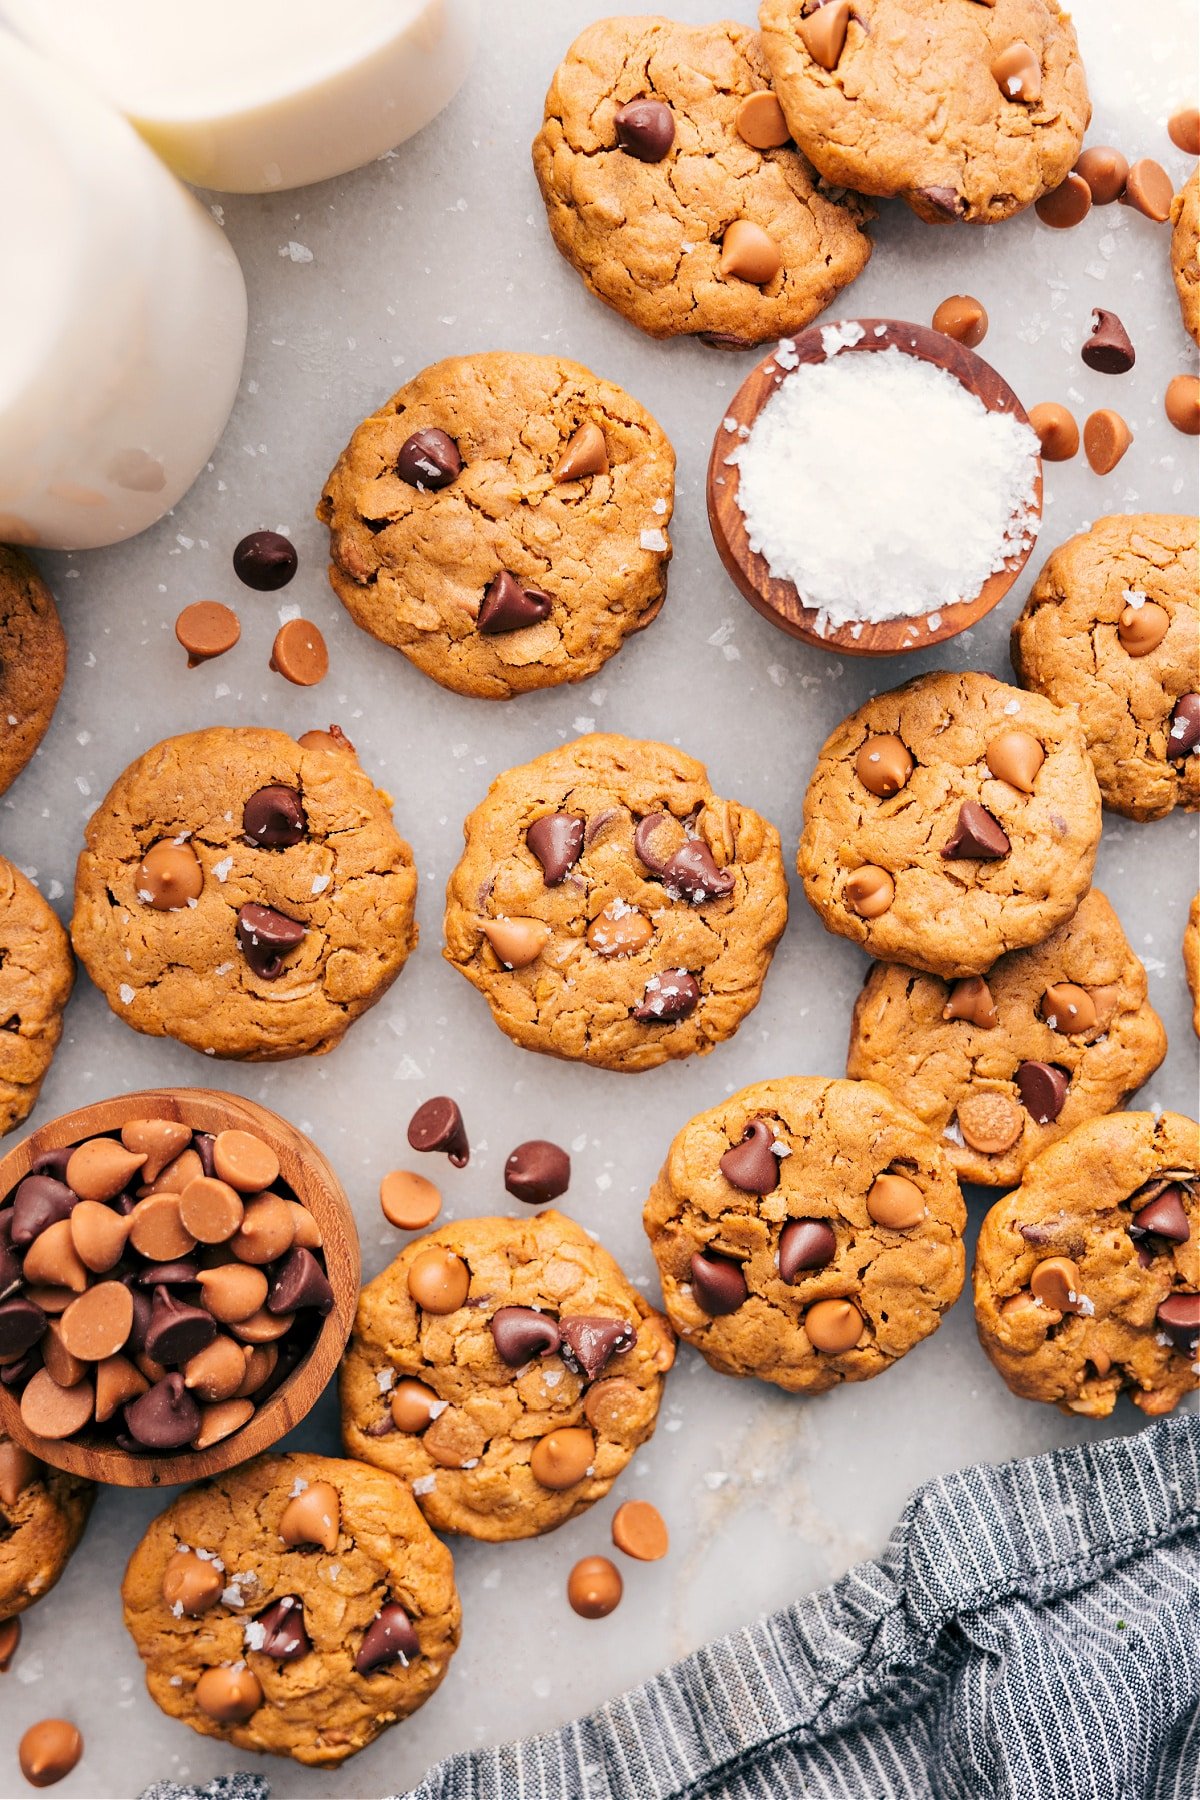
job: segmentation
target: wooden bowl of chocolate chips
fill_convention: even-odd
[[[270,1448],[308,1413],[337,1368],[353,1323],[360,1282],[359,1241],[347,1197],[327,1160],[304,1135],[270,1111],[242,1097],[203,1089],[140,1091],[89,1105],[42,1126],[0,1160],[0,1430],[47,1464],[101,1482],[128,1487],[185,1483],[212,1476]]]

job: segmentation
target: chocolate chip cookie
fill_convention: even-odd
[[[676,1137],[644,1209],[644,1223],[659,1270],[667,1312],[676,1330],[722,1374],[760,1377],[788,1390],[810,1393],[877,1375],[932,1332],[960,1293],[964,1272],[965,1208],[945,1151],[922,1123],[874,1083],[790,1077],[754,1084],[689,1122]]]
[[[976,1321],[982,1346],[1014,1393],[1090,1417],[1106,1417],[1123,1390],[1149,1416],[1167,1413],[1196,1387],[1197,1334],[1200,1330],[1200,1179],[1197,1124],[1177,1114],[1117,1113],[1080,1126],[1029,1164],[1020,1186],[992,1207],[981,1228],[974,1271]]]
[[[854,1007],[846,1075],[879,1082],[943,1140],[958,1178],[1000,1188],[1016,1185],[1030,1160],[1077,1125],[1122,1106],[1163,1061],[1168,1043],[1162,1023],[1148,1002],[1146,971],[1128,944],[1110,902],[1094,888],[1085,896],[1074,916],[1040,945],[1005,955],[986,974],[952,982],[901,965],[874,964]]]
[[[674,1339],[666,1320],[650,1308],[608,1253],[581,1227],[551,1208],[529,1219],[476,1218],[450,1224],[409,1245],[362,1293],[354,1333],[342,1365],[340,1386],[345,1444],[350,1453],[404,1477],[432,1527],[499,1542],[551,1531],[605,1496],[638,1447],[652,1436],[666,1372],[674,1359]]]
[[[1063,182],[1078,157],[1092,110],[1074,28],[1053,0],[853,0],[834,0],[818,7],[809,0],[762,0],[760,15],[764,49],[783,112],[798,144],[824,178],[866,194],[902,197],[921,218],[934,223],[958,219],[978,224],[1005,219]]]
[[[127,767],[90,821],[77,869],[72,936],[77,954],[117,1015],[149,1036],[169,1036],[208,1054],[257,1061],[326,1053],[393,982],[416,943],[412,852],[393,827],[389,797],[373,786],[342,735],[310,734],[312,747],[269,729],[216,727],[165,740]]]
[[[1200,892],[1192,900],[1183,940],[1183,958],[1187,983],[1193,999],[1193,1024],[1196,1034],[1200,1037]]]
[[[658,613],[666,594],[675,456],[657,421],[623,390],[560,357],[495,353],[447,359],[423,371],[357,429],[328,479],[317,513],[331,532],[330,583],[355,622],[444,686],[469,696],[496,699],[588,678]]]
[[[787,912],[786,883],[776,829],[749,808],[714,795],[704,766],[670,746],[598,733],[577,740],[500,776],[465,824],[466,850],[447,887],[445,957],[483,993],[501,1030],[523,1047],[627,1072],[709,1050],[732,1034],[757,1001]]]
[[[759,38],[749,27],[728,21],[695,27],[660,17],[614,17],[591,25],[572,45],[551,84],[532,158],[556,245],[594,294],[653,337],[698,335],[722,347],[747,347],[801,330],[863,269],[871,251],[864,227],[872,211],[857,195],[820,192],[812,169],[793,144],[773,94]]]
[[[0,1622],[19,1614],[40,1600],[57,1583],[82,1535],[96,1494],[92,1482],[45,1466],[0,1431]]]
[[[460,1610],[450,1553],[429,1530],[403,1483],[384,1471],[341,1459],[296,1453],[263,1457],[184,1491],[153,1521],[130,1559],[122,1587],[125,1621],[146,1666],[147,1688],[158,1706],[199,1733],[317,1767],[335,1767],[424,1704],[442,1682],[460,1637]]]
[[[65,679],[67,649],[66,640],[53,597],[28,558],[18,550],[0,544],[0,793],[5,792],[32,758],[49,725]]]
[[[0,856],[0,1136],[22,1122],[32,1110],[61,1036],[63,1012],[73,988],[74,964],[67,935],[53,910],[34,886],[6,859]]]
[[[1072,915],[1089,886],[1101,822],[1100,798],[1080,725],[1072,712],[978,673],[934,672],[870,700],[837,728],[824,745],[806,795],[798,865],[810,901],[829,930],[857,942],[880,961],[903,963],[951,979],[984,973],[1003,953],[1039,942]]]
[[[1173,226],[1171,244],[1171,261],[1184,327],[1196,342],[1200,345],[1200,170],[1196,170],[1173,200],[1171,215]]]
[[[1012,662],[1022,684],[1079,713],[1105,803],[1116,811],[1140,821],[1163,817],[1177,805],[1193,811],[1200,805],[1200,600],[1197,590],[1197,521],[1193,515],[1136,514],[1105,517],[1055,550],[1039,574],[1011,635]]]

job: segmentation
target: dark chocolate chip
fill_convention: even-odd
[[[508,1192],[522,1202],[533,1205],[545,1204],[559,1197],[567,1191],[570,1180],[571,1165],[568,1153],[552,1142],[545,1140],[531,1140],[518,1146],[507,1158],[504,1170],[504,1183]]]
[[[639,820],[634,833],[634,850],[639,859],[653,874],[662,875],[679,843],[682,827],[670,814],[654,813],[644,816]]]
[[[1157,1306],[1156,1323],[1170,1338],[1176,1349],[1188,1355],[1194,1354],[1200,1335],[1200,1292],[1182,1292],[1170,1295]]]
[[[961,804],[956,828],[940,853],[947,859],[997,860],[1009,855],[1011,848],[1010,841],[999,823],[986,808],[974,801],[965,801]]]
[[[917,196],[926,200],[930,205],[947,218],[961,218],[966,210],[965,200],[956,190],[948,186],[931,186],[917,190]]]
[[[733,1260],[717,1255],[697,1252],[691,1257],[690,1268],[693,1291],[697,1302],[703,1310],[713,1316],[728,1315],[739,1309],[748,1297],[748,1287],[740,1265]]]
[[[194,1133],[191,1147],[195,1150],[200,1159],[205,1176],[212,1177],[215,1172],[214,1136],[210,1133],[198,1131]]]
[[[650,163],[662,162],[669,152],[675,139],[675,121],[670,107],[660,100],[640,97],[618,108],[614,121],[618,143],[621,149],[639,161]]]
[[[238,911],[236,931],[239,944],[253,973],[265,980],[274,980],[283,973],[285,953],[298,945],[307,934],[304,926],[271,908],[255,903],[246,903]]]
[[[22,1358],[43,1336],[47,1327],[47,1317],[40,1307],[23,1296],[17,1296],[0,1303],[0,1356]]]
[[[1054,1242],[1059,1235],[1058,1226],[1037,1222],[1019,1225],[1019,1230],[1021,1235],[1026,1242],[1039,1245]]]
[[[157,1363],[166,1366],[184,1363],[212,1343],[217,1335],[216,1321],[208,1312],[177,1297],[168,1286],[159,1285],[154,1290],[151,1314],[145,1338],[145,1352]]]
[[[233,566],[236,574],[244,584],[258,591],[274,591],[288,584],[296,572],[298,559],[295,548],[286,537],[271,531],[259,531],[244,537],[237,545],[233,554]]]
[[[589,1381],[595,1380],[614,1355],[624,1352],[634,1345],[637,1335],[636,1327],[625,1320],[582,1316],[568,1316],[559,1320],[562,1360],[573,1372]]]
[[[700,989],[694,977],[687,970],[675,969],[653,976],[646,984],[642,1001],[632,1010],[635,1021],[645,1024],[672,1024],[690,1015],[700,1001]]]
[[[130,1290],[134,1308],[133,1319],[127,1345],[132,1352],[144,1352],[152,1313],[152,1296],[136,1284],[138,1277],[133,1273],[126,1273],[121,1279]]]
[[[1172,712],[1166,751],[1167,760],[1178,760],[1192,753],[1200,742],[1200,693],[1189,693],[1182,696]]]
[[[396,462],[396,473],[409,485],[438,491],[451,484],[462,471],[463,461],[455,440],[439,428],[424,428],[411,434],[402,445]]]
[[[50,1175],[61,1181],[65,1181],[66,1169],[75,1148],[75,1145],[66,1145],[40,1154],[32,1163],[30,1173]]]
[[[0,1385],[7,1389],[21,1389],[43,1363],[40,1351],[35,1347],[16,1361],[0,1365]]]
[[[251,795],[245,804],[243,812],[243,832],[251,842],[271,849],[289,847],[298,843],[306,836],[307,822],[300,795],[294,788],[277,784],[262,787]]]
[[[1062,1111],[1069,1085],[1069,1073],[1056,1065],[1040,1061],[1031,1060],[1020,1063],[1016,1073],[1016,1081],[1023,1104],[1036,1123],[1045,1124],[1054,1122]]]
[[[293,1662],[308,1654],[312,1647],[305,1625],[303,1602],[299,1596],[293,1594],[281,1597],[256,1616],[255,1622],[264,1630],[263,1642],[257,1646],[261,1653],[278,1662]]]
[[[21,1261],[9,1241],[0,1239],[0,1300],[5,1299],[21,1285],[22,1276]]]
[[[710,899],[726,897],[734,888],[734,875],[731,870],[719,868],[708,846],[701,839],[690,839],[670,857],[660,873],[665,888],[676,892],[692,904],[701,904]]]
[[[396,1428],[390,1411],[386,1411],[381,1417],[365,1427],[366,1435],[376,1438],[392,1433]]]
[[[380,1667],[398,1660],[406,1663],[419,1654],[419,1644],[410,1619],[402,1607],[395,1602],[387,1602],[365,1633],[354,1664],[357,1673],[365,1675]]]
[[[772,1148],[775,1138],[773,1129],[761,1118],[753,1121],[746,1127],[741,1140],[720,1158],[719,1170],[733,1186],[741,1191],[761,1195],[772,1192],[779,1182],[779,1160]]]
[[[487,587],[476,621],[478,631],[484,635],[503,635],[545,620],[552,610],[552,597],[538,588],[522,585],[509,571],[501,571]]]
[[[135,1278],[140,1286],[147,1288],[162,1286],[174,1287],[194,1284],[197,1279],[199,1264],[192,1259],[179,1259],[173,1262],[149,1264],[138,1269]]]
[[[470,1152],[464,1121],[457,1103],[447,1096],[437,1096],[423,1103],[411,1117],[407,1134],[410,1147],[421,1152],[444,1152],[454,1167],[462,1168],[468,1164]]]
[[[584,822],[582,817],[564,812],[544,815],[533,822],[526,831],[526,844],[543,869],[543,883],[548,887],[559,885],[578,860],[583,848]]]
[[[779,1266],[781,1278],[790,1285],[800,1273],[825,1267],[835,1257],[837,1246],[836,1235],[827,1221],[815,1219],[791,1220],[782,1230],[779,1241]]]
[[[266,1309],[274,1315],[287,1314],[311,1308],[323,1317],[333,1309],[334,1293],[326,1275],[309,1249],[299,1246],[290,1250],[280,1262],[266,1302]]]
[[[1145,1242],[1137,1243],[1135,1248],[1136,1258],[1140,1267],[1149,1268],[1155,1260],[1154,1252],[1151,1246]]]
[[[553,1353],[559,1348],[560,1336],[559,1326],[554,1319],[531,1308],[513,1305],[499,1308],[489,1322],[498,1355],[510,1367],[520,1367],[535,1357],[543,1357]]]
[[[64,1183],[47,1175],[28,1175],[17,1188],[13,1208],[11,1243],[18,1249],[24,1249],[49,1226],[67,1218],[77,1203],[77,1195]]]
[[[177,1450],[190,1443],[200,1430],[201,1419],[199,1407],[186,1388],[182,1374],[173,1371],[150,1387],[148,1391],[124,1407],[124,1417],[127,1430],[136,1444],[152,1451]]]
[[[1094,308],[1091,334],[1081,349],[1082,360],[1092,369],[1107,373],[1126,373],[1135,365],[1136,353],[1122,322],[1116,314],[1103,308]]]
[[[1174,1185],[1166,1188],[1151,1202],[1133,1214],[1130,1232],[1135,1236],[1154,1234],[1176,1244],[1189,1241],[1190,1232],[1181,1189]]]

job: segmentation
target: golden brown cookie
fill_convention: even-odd
[[[393,828],[390,798],[374,786],[348,747],[303,747],[282,732],[254,727],[216,727],[163,741],[124,770],[89,823],[77,870],[72,936],[77,954],[115,1012],[140,1032],[172,1038],[221,1057],[271,1061],[332,1050],[355,1019],[382,997],[416,945],[412,851]]]
[[[1104,801],[1115,810],[1140,821],[1163,817],[1178,804],[1191,811],[1200,806],[1200,601],[1198,590],[1196,518],[1184,515],[1136,514],[1105,517],[1054,551],[1037,578],[1011,636],[1012,662],[1022,684],[1079,713]]]
[[[1183,958],[1187,982],[1193,1001],[1193,1026],[1196,1033],[1200,1037],[1200,892],[1192,900],[1183,939]]]
[[[341,1459],[295,1453],[262,1457],[184,1491],[152,1522],[130,1559],[122,1587],[125,1621],[146,1667],[147,1688],[158,1706],[199,1733],[317,1767],[335,1767],[427,1701],[443,1680],[460,1636],[460,1610],[450,1553],[428,1529],[404,1484],[383,1471]]]
[[[0,1136],[22,1122],[32,1110],[61,1036],[63,1014],[74,982],[74,964],[67,935],[53,910],[34,886],[6,859],[0,856]]]
[[[1029,1163],[1020,1186],[990,1209],[980,1230],[974,1272],[976,1321],[982,1346],[1014,1393],[1090,1417],[1107,1417],[1122,1390],[1148,1415],[1165,1414],[1196,1387],[1197,1332],[1200,1327],[1200,1183],[1198,1126],[1180,1114],[1116,1113],[1080,1126]]]
[[[445,359],[422,372],[357,429],[327,480],[317,515],[331,530],[330,582],[354,621],[448,689],[475,697],[506,699],[523,692],[582,680],[597,671],[631,634],[651,623],[666,597],[675,456],[657,421],[621,389],[562,357],[493,353]]]
[[[1080,725],[1072,712],[979,673],[934,672],[870,700],[837,728],[824,745],[808,788],[798,866],[810,901],[829,930],[856,941],[874,957],[953,978],[983,973],[1004,953],[1039,942],[1072,915],[1089,886],[1101,822],[1100,798]]]
[[[1121,1107],[1163,1061],[1167,1034],[1147,998],[1146,970],[1131,949],[1109,901],[1093,888],[1073,916],[1042,944],[1005,955],[984,975],[952,983],[898,964],[873,964],[854,1007],[846,1075],[879,1082],[939,1136],[960,1179],[998,1187],[1014,1186],[1033,1157],[1084,1121]]]
[[[874,1083],[791,1077],[754,1084],[689,1122],[675,1138],[643,1213],[672,1325],[719,1373],[763,1378],[791,1391],[816,1392],[880,1373],[938,1327],[942,1313],[957,1299],[963,1281],[965,1208],[946,1153],[924,1125]]]
[[[340,1385],[344,1439],[349,1452],[405,1478],[431,1526],[495,1542],[530,1537],[552,1530],[601,1499],[654,1428],[666,1372],[674,1359],[674,1338],[665,1319],[649,1307],[609,1254],[581,1227],[551,1208],[527,1219],[475,1218],[447,1225],[412,1243],[361,1294],[355,1330],[342,1365]]]
[[[1182,320],[1185,328],[1196,342],[1200,345],[1200,170],[1195,170],[1173,201],[1171,216],[1173,224],[1171,247],[1172,268],[1179,299]]]
[[[866,266],[871,246],[863,228],[872,211],[857,195],[820,193],[812,169],[792,144],[773,99],[760,40],[749,27],[728,21],[699,26],[642,16],[606,18],[589,27],[572,45],[551,84],[532,158],[556,245],[597,296],[652,336],[698,335],[723,347],[745,347],[796,332],[809,323]]]
[[[96,1494],[93,1483],[48,1467],[0,1432],[0,1622],[22,1612],[40,1600],[57,1583],[82,1535]]]
[[[447,886],[445,957],[485,995],[499,1028],[523,1047],[626,1072],[649,1068],[671,1059],[705,1052],[731,1035],[756,1003],[788,911],[786,882],[776,829],[748,808],[714,795],[704,766],[670,746],[598,733],[579,739],[500,776],[465,824],[466,849]]]
[[[67,644],[53,597],[28,558],[20,551],[0,544],[0,794],[7,790],[34,754],[49,725],[65,679]]]
[[[919,216],[933,224],[956,218],[974,223],[1004,220],[1062,183],[1078,157],[1091,109],[1074,27],[1053,0],[864,0],[817,9],[807,0],[761,0],[760,17],[765,52],[777,94],[796,141],[824,178],[867,194],[902,197]]]

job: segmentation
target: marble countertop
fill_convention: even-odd
[[[460,1097],[473,1143],[469,1169],[439,1171],[448,1218],[513,1209],[500,1180],[506,1152],[521,1139],[546,1135],[572,1147],[575,1177],[564,1207],[597,1234],[651,1294],[656,1288],[640,1207],[669,1140],[685,1119],[750,1081],[784,1073],[842,1074],[850,1008],[866,965],[855,947],[826,935],[794,882],[791,918],[760,1004],[734,1040],[695,1062],[626,1078],[524,1054],[493,1028],[483,1001],[439,957],[442,886],[459,853],[461,821],[497,772],[593,727],[673,740],[708,762],[718,792],[743,798],[779,824],[792,862],[807,777],[825,734],[870,693],[930,667],[976,667],[1008,676],[1007,632],[1048,550],[1106,511],[1188,509],[1196,495],[1196,444],[1167,427],[1161,400],[1169,376],[1194,364],[1170,282],[1167,230],[1120,206],[1098,209],[1075,232],[1050,232],[1032,214],[983,230],[925,227],[897,203],[882,206],[871,265],[827,317],[887,315],[926,321],[945,294],[972,291],[992,317],[983,352],[1026,400],[1119,406],[1136,433],[1132,450],[1105,481],[1083,463],[1048,466],[1042,539],[1014,592],[967,637],[901,661],[844,660],[789,640],[749,609],[723,574],[705,524],[704,477],[711,436],[753,358],[646,339],[589,296],[552,247],[528,160],[545,88],[563,49],[602,9],[590,0],[492,0],[481,56],[457,102],[417,139],[357,174],[300,193],[212,199],[248,276],[252,324],[241,396],[214,460],[173,516],[131,544],[42,560],[62,603],[72,648],[67,690],[38,759],[0,804],[0,844],[66,915],[84,822],[124,765],[163,735],[212,723],[269,722],[297,732],[336,719],[350,734],[416,850],[422,945],[399,982],[331,1057],[268,1068],[205,1063],[184,1048],[128,1032],[82,977],[34,1123],[118,1089],[215,1081],[277,1109],[316,1137],[352,1194],[370,1277],[399,1247],[376,1202],[379,1176],[408,1160],[404,1126],[419,1100],[445,1090]],[[881,1546],[910,1489],[941,1471],[1137,1429],[1144,1418],[1125,1402],[1105,1424],[1070,1418],[1010,1396],[977,1347],[967,1296],[935,1335],[882,1379],[807,1400],[718,1376],[686,1349],[671,1376],[658,1432],[605,1502],[546,1540],[496,1547],[464,1540],[453,1545],[464,1608],[463,1645],[434,1701],[338,1773],[263,1762],[276,1796],[392,1795],[450,1752],[556,1725],[726,1630],[826,1583]],[[326,532],[312,517],[322,480],[356,422],[429,361],[490,347],[562,352],[626,386],[663,422],[680,456],[670,596],[662,617],[590,682],[495,705],[447,694],[351,625],[325,581]],[[61,1586],[28,1616],[17,1666],[0,1683],[0,1791],[20,1792],[16,1738],[34,1718],[65,1711],[84,1731],[85,1758],[57,1794],[131,1797],[154,1778],[203,1779],[252,1761],[165,1718],[150,1701],[120,1615],[119,1571],[162,1496],[107,1490]],[[1197,819],[1181,813],[1149,826],[1106,816],[1097,872],[1147,970],[1172,1046],[1142,1103],[1191,1110],[1198,1066],[1180,963],[1180,938],[1197,870]],[[1084,0],[1076,18],[1096,109],[1091,140],[1162,159],[1178,183],[1189,169],[1164,132],[1172,108],[1193,96],[1198,21],[1185,0]],[[585,1623],[567,1608],[564,1579],[577,1557],[607,1549],[614,1505],[631,1495],[653,1499],[670,1523],[673,1551],[662,1564],[625,1567],[626,1599],[607,1622]],[[280,606],[299,607],[327,633],[333,669],[318,691],[291,689],[266,669]],[[231,601],[244,625],[236,654],[188,674],[171,628],[179,608],[200,596]],[[240,590],[228,565],[233,542],[257,527],[283,528],[300,548],[300,574],[279,596]],[[1119,311],[1139,353],[1135,372],[1119,380],[1088,371],[1077,354],[1097,302]],[[328,1394],[293,1442],[336,1453],[337,1413]],[[677,16],[706,18],[704,0],[675,0]],[[972,1239],[988,1199],[970,1193]]]

